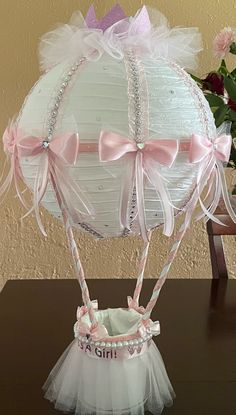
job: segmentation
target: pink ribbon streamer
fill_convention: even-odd
[[[165,180],[160,173],[160,166],[166,166],[171,167],[178,153],[178,140],[149,140],[144,143],[138,143],[117,133],[102,131],[100,136],[99,145],[99,153],[100,161],[105,162],[114,161],[124,157],[128,165],[126,176],[125,176],[121,199],[121,213],[120,218],[121,226],[125,228],[129,228],[128,221],[128,208],[130,192],[134,185],[136,189],[138,217],[141,233],[144,240],[148,240],[145,216],[144,191],[144,175],[152,185],[162,201],[164,216],[164,228],[163,233],[168,236],[172,234],[174,226],[174,213],[169,194],[164,182]]]
[[[232,139],[230,135],[226,134],[220,134],[211,142],[207,137],[199,135],[193,135],[191,140],[189,156],[189,161],[192,163],[199,163],[199,168],[197,178],[197,187],[198,197],[203,213],[198,215],[197,219],[201,219],[203,216],[206,220],[210,219],[219,224],[226,226],[222,222],[213,215],[216,208],[222,195],[227,210],[232,220],[236,223],[236,215],[232,208],[229,197],[224,173],[223,162],[228,162],[232,143]],[[200,196],[208,181],[209,181],[209,189],[203,202]],[[204,201],[207,201],[208,208],[205,206]]]
[[[39,205],[42,200],[47,188],[51,176],[56,184],[58,190],[66,204],[68,211],[73,221],[76,222],[81,219],[80,215],[93,215],[93,210],[92,206],[85,196],[84,192],[80,188],[72,179],[69,174],[66,166],[75,164],[77,160],[79,151],[79,138],[78,134],[65,134],[54,138],[50,142],[40,137],[28,136],[18,133],[18,138],[17,147],[19,157],[31,157],[40,156],[38,171],[35,179],[34,188],[33,206],[24,217],[29,215],[33,210],[42,233],[46,236],[41,220],[39,210]],[[82,205],[86,212],[82,212],[75,207],[77,204]]]
[[[17,131],[14,120],[9,122],[9,123],[3,135],[4,150],[8,157],[10,161],[10,168],[8,174],[3,182],[0,186],[0,195],[1,203],[11,187],[12,182],[14,182],[17,194],[20,200],[24,207],[28,208],[25,199],[24,201],[23,193],[19,187],[19,179],[23,180],[21,171],[19,163],[17,145],[16,146],[17,138]],[[5,165],[3,171],[0,181],[2,181],[3,175],[4,175]]]

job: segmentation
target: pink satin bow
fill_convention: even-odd
[[[160,325],[159,321],[156,321],[154,322],[150,319],[145,322],[142,320],[140,323],[138,330],[141,336],[142,337],[144,338],[149,334],[153,335],[151,336],[156,336],[160,334]]]
[[[88,311],[87,307],[85,305],[77,308],[77,320],[76,327],[75,331],[76,335],[81,335],[81,334],[85,336],[88,335],[95,341],[104,339],[108,336],[108,332],[105,326],[102,324],[98,322],[96,326],[92,328],[88,324],[81,320],[82,318]],[[96,300],[92,300],[94,301],[91,301],[93,309],[98,311],[98,301]]]
[[[47,152],[49,156],[58,157],[66,163],[70,165],[75,165],[78,157],[79,149],[79,138],[78,134],[64,134],[54,138],[50,142],[39,137],[32,136],[28,136],[20,138],[18,142],[18,149],[19,157],[29,157],[38,155]]]
[[[128,228],[128,208],[130,195],[135,185],[136,191],[138,216],[141,233],[144,240],[148,240],[145,217],[144,194],[144,174],[160,196],[163,205],[164,221],[164,229],[163,233],[168,236],[172,234],[174,225],[174,214],[167,188],[164,183],[164,179],[159,172],[161,165],[171,167],[175,159],[178,152],[178,140],[149,140],[144,143],[138,143],[117,133],[102,131],[100,136],[99,147],[99,153],[100,161],[107,162],[117,160],[126,157],[127,162],[131,161],[132,165],[128,167],[127,174],[125,178],[122,193],[120,222],[124,228]]]
[[[217,137],[214,142],[210,141],[207,137],[199,135],[193,135],[191,140],[189,156],[189,161],[192,163],[197,163],[201,161],[206,158],[209,154],[215,157],[215,158],[224,162],[228,162],[230,155],[232,140],[230,135],[223,134]]]
[[[228,212],[234,222],[236,222],[236,216],[233,210],[230,202],[224,173],[223,162],[228,162],[230,155],[232,140],[231,136],[227,134],[220,134],[212,141],[207,138],[207,137],[199,135],[193,135],[191,140],[189,156],[189,161],[192,163],[199,163],[198,175],[197,176],[197,186],[196,191],[198,192],[200,205],[203,211],[204,212],[196,217],[199,219],[205,216],[205,220],[211,219],[221,225],[225,225],[221,221],[216,218],[213,214],[219,203],[221,196],[222,195]],[[206,185],[208,181],[209,185],[208,190],[205,200],[208,206],[206,207],[200,196],[203,189]]]
[[[41,220],[39,212],[39,204],[42,200],[47,188],[48,182],[52,181],[60,195],[70,215],[74,222],[81,220],[80,215],[92,214],[93,208],[80,188],[72,179],[69,174],[66,166],[75,164],[77,160],[79,152],[79,138],[78,134],[64,134],[54,138],[50,141],[37,136],[24,136],[21,132],[18,136],[17,148],[19,157],[31,157],[40,156],[39,166],[34,185],[34,196],[33,207],[25,216],[34,211],[36,216],[37,221],[42,232],[46,236]],[[74,206],[82,205],[86,212],[82,212]]]

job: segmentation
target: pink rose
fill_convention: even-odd
[[[224,59],[226,56],[230,51],[230,46],[235,42],[236,38],[236,30],[229,27],[226,27],[220,31],[215,38],[213,42],[213,53],[215,57],[222,59]]]

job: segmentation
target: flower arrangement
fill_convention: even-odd
[[[229,53],[236,55],[236,29],[226,27],[218,33],[213,42],[213,53],[214,57],[221,59],[220,67],[216,70],[210,71],[205,78],[201,79],[193,75],[191,75],[195,80],[203,91],[205,96],[208,101],[214,116],[216,125],[218,127],[226,121],[231,123],[231,133],[233,141],[232,143],[231,154],[228,166],[236,170],[236,68],[231,71],[228,70],[225,59]],[[236,184],[233,189],[232,193],[236,195]]]

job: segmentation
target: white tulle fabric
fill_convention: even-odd
[[[167,374],[162,358],[153,340],[148,350],[142,355],[133,359],[116,361],[112,360],[105,360],[94,359],[88,356],[80,350],[75,339],[69,346],[62,355],[51,372],[43,387],[45,391],[45,397],[55,403],[55,408],[66,412],[72,412],[78,415],[144,415],[146,409],[155,415],[159,415],[165,406],[171,406],[175,395]]]
[[[143,56],[147,55],[150,58],[157,58],[162,57],[174,62],[181,66],[182,68],[193,69],[197,68],[197,55],[202,49],[202,43],[201,36],[197,28],[186,28],[176,27],[171,29],[166,18],[158,11],[144,7],[135,14],[135,16],[120,20],[104,31],[97,29],[92,29],[88,28],[84,19],[79,11],[75,12],[68,24],[65,24],[48,33],[43,36],[39,48],[41,70],[47,70],[60,63],[66,61],[72,62],[85,56],[88,60],[99,60],[105,52],[114,58],[120,60],[124,58],[124,51],[130,48],[134,49]]]

